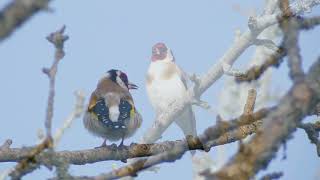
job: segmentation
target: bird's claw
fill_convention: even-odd
[[[118,148],[121,149],[125,147],[126,146],[122,143],[118,145]]]
[[[119,144],[118,149],[121,150],[125,148],[125,144],[124,146],[123,141]],[[127,159],[122,159],[121,162],[126,163],[127,163]]]
[[[126,163],[127,163],[127,159],[122,159],[121,162]]]
[[[93,148],[95,149],[106,148],[107,147],[106,144],[103,144],[101,145]]]
[[[117,145],[114,143],[110,145],[111,149],[117,149]]]

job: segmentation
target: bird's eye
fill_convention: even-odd
[[[128,83],[128,79],[126,74],[122,73],[120,74],[120,78],[126,85]]]

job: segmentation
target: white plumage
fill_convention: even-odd
[[[153,56],[147,73],[146,82],[146,87],[150,102],[158,115],[160,113],[164,113],[170,109],[168,109],[169,105],[176,101],[179,101],[186,97],[187,89],[186,80],[183,71],[175,64],[173,55],[169,49],[162,43],[157,43],[153,48]],[[185,109],[185,111],[174,121],[182,130],[185,135],[196,135],[196,126],[194,114],[191,105]]]
[[[179,100],[185,97],[186,89],[183,83],[179,74],[177,73],[172,74],[172,76],[168,79],[163,78],[165,75],[166,69],[171,68],[168,66],[175,66],[174,62],[172,62],[160,61],[151,63],[149,69],[148,74],[151,74],[153,78],[152,83],[149,85],[147,87],[148,94],[152,105],[156,110],[162,111],[167,109],[168,105],[174,101]]]

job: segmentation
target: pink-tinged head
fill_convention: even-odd
[[[168,49],[165,44],[160,42],[160,43],[155,44],[152,48],[152,55],[151,60],[154,61],[163,60],[167,57],[168,51]]]

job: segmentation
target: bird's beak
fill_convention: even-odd
[[[129,82],[128,85],[128,89],[138,89],[138,86],[134,84]]]

